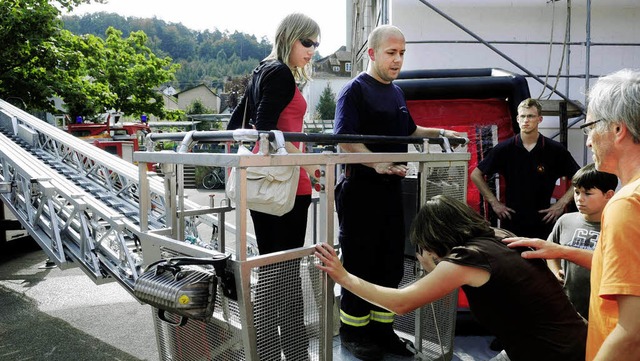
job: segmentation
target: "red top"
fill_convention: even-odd
[[[293,98],[280,114],[277,124],[277,129],[283,132],[301,132],[303,128],[303,119],[307,106],[306,102],[300,91],[296,88]],[[311,183],[307,173],[301,166],[300,171],[300,176],[296,195],[312,195]],[[300,142],[290,142],[295,146],[300,149]],[[304,153],[304,148],[302,150]]]

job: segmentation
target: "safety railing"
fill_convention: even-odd
[[[311,246],[260,256],[248,256],[246,192],[239,191],[235,200],[235,245],[232,257],[228,263],[228,271],[232,275],[217,293],[216,308],[212,321],[190,320],[184,327],[174,327],[156,318],[155,322],[161,354],[164,359],[208,359],[220,356],[233,360],[258,360],[266,354],[278,355],[299,342],[313,360],[332,360],[333,332],[335,295],[332,282],[315,268],[316,260]],[[419,203],[436,194],[447,194],[466,201],[468,152],[452,152],[447,139],[421,139],[402,137],[337,136],[324,134],[284,133],[285,140],[332,144],[351,142],[401,142],[417,144],[420,151],[405,153],[337,153],[331,152],[281,155],[265,152],[259,155],[242,155],[226,153],[190,153],[189,149],[198,143],[238,141],[260,143],[260,149],[266,150],[273,133],[250,130],[198,132],[148,135],[148,142],[167,140],[181,141],[177,151],[137,152],[133,156],[139,167],[141,194],[145,195],[147,163],[157,163],[176,169],[186,164],[198,166],[237,168],[236,189],[246,189],[246,172],[248,167],[259,166],[315,165],[320,168],[318,239],[335,245],[334,192],[341,165],[359,163],[390,162],[408,162],[415,165]],[[417,339],[416,346],[427,359],[452,356],[456,303],[455,294],[444,299],[403,317],[395,327]],[[200,257],[213,251],[182,243],[176,243],[147,229],[145,215],[151,212],[150,199],[140,198],[141,240],[145,261],[180,256]],[[287,299],[301,289],[304,314],[301,323],[292,310],[288,313],[278,305],[287,305]],[[297,340],[274,342],[275,336],[268,334],[278,322],[282,333],[283,323],[290,325],[298,336]],[[421,275],[416,260],[409,257],[405,263],[405,282],[411,282]],[[165,198],[181,199],[180,172],[176,171]],[[225,211],[230,203],[209,206],[209,213]],[[177,202],[171,212],[177,218],[186,212]],[[222,291],[230,289],[235,297],[226,297]],[[459,139],[451,143],[462,144],[465,140]],[[150,142],[145,149],[154,149]]]

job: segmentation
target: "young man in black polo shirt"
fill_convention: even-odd
[[[501,227],[511,231],[519,236],[533,237],[546,239],[550,232],[554,223],[564,212],[565,208],[573,198],[572,186],[555,204],[549,204],[557,179],[564,176],[570,179],[580,167],[563,145],[540,134],[538,127],[542,120],[541,112],[542,108],[537,100],[529,98],[519,103],[517,120],[520,127],[520,133],[511,138],[501,142],[492,149],[471,173],[470,178],[501,220]],[[496,173],[500,174],[505,180],[505,194],[500,201],[491,191],[484,178]]]

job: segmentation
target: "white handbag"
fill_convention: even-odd
[[[293,208],[295,201],[299,178],[300,166],[275,166],[273,167],[247,167],[247,180],[246,196],[247,208],[253,210],[277,216],[281,216],[289,212]],[[226,183],[226,194],[232,201],[236,200],[237,192],[236,185],[237,169],[233,167]],[[287,154],[284,148],[284,138],[281,132],[276,132],[276,142],[277,154]],[[263,155],[254,154],[242,144],[238,148],[238,154],[245,155],[249,155],[258,157]]]

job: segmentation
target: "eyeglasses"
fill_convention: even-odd
[[[580,126],[579,129],[581,129],[584,134],[584,135],[588,136],[593,128],[594,128],[594,125],[604,120],[605,119],[601,118],[594,121],[588,122]]]
[[[310,39],[300,39],[301,44],[305,47],[308,48],[312,47],[313,46],[316,48],[318,48],[320,44],[319,42],[316,42]]]

